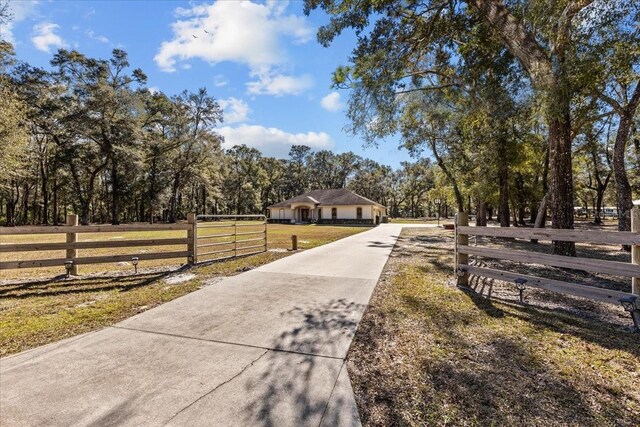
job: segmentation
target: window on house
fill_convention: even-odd
[[[322,208],[319,208],[318,211],[318,219],[322,219]]]
[[[271,217],[271,210],[269,209],[267,209],[266,213],[266,217],[269,218]]]
[[[361,207],[357,207],[357,219],[362,219],[362,209]]]
[[[335,207],[331,209],[331,213],[332,219],[337,219],[337,207],[336,209]]]

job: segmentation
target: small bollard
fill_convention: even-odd
[[[66,278],[70,278],[71,273],[74,266],[74,264],[72,260],[67,260],[66,262],[65,260]]]
[[[297,235],[293,235],[291,236],[292,244],[292,251],[296,251],[298,248],[297,242],[298,243],[297,239]]]

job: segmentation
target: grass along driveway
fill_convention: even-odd
[[[163,260],[140,262],[140,274],[133,276],[131,265],[104,264],[80,267],[81,276],[68,279],[54,277],[65,272],[63,268],[50,268],[3,271],[0,284],[0,355],[3,356],[110,325],[143,311],[213,283],[223,277],[230,276],[289,255],[292,234],[298,235],[299,249],[307,249],[324,244],[367,230],[367,227],[352,227],[270,224],[268,228],[269,251],[243,258],[231,259],[190,268],[179,264],[185,260]],[[167,232],[155,236],[144,233],[126,233],[128,239],[159,237],[179,237],[183,234]],[[53,241],[61,236],[41,235],[37,236],[20,236],[19,242],[43,241],[43,236],[48,236]],[[104,232],[99,235],[80,235],[87,239],[105,239]],[[96,256],[95,252],[91,250],[81,251],[81,256]],[[148,247],[149,252],[160,248]]]
[[[530,296],[541,300],[554,299],[553,308],[532,304],[524,306],[517,303],[517,290],[505,287],[500,293],[502,297],[489,299],[461,291],[450,284],[452,259],[452,234],[434,229],[405,229],[387,265],[357,332],[348,357],[348,367],[363,424],[370,426],[404,425],[507,426],[608,426],[637,426],[640,414],[640,336],[625,331],[623,325],[631,322],[619,307],[607,305],[612,314],[603,317],[586,301],[568,300],[545,291]],[[617,315],[625,317],[612,322]]]

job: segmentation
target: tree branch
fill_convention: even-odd
[[[556,79],[552,67],[551,61],[546,51],[542,48],[531,34],[527,32],[522,23],[510,13],[500,0],[464,0],[469,4],[477,9],[480,13],[498,32],[504,41],[509,51],[518,59],[529,74],[535,86],[549,87],[553,85]]]

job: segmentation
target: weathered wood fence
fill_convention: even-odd
[[[616,304],[623,298],[632,295],[640,295],[640,209],[633,209],[632,214],[632,232],[579,230],[485,227],[473,227],[468,225],[468,216],[464,213],[457,214],[455,232],[455,270],[458,286],[469,286],[469,276],[474,275],[548,290]],[[631,263],[588,258],[561,256],[549,254],[501,248],[489,248],[469,245],[469,236],[532,239],[551,241],[566,241],[580,243],[623,245],[632,245]],[[543,265],[632,278],[632,286],[631,293],[622,292],[528,275],[470,264],[469,255],[480,257]]]
[[[226,253],[225,259],[267,251],[266,219],[263,215],[247,216],[200,216],[190,213],[186,222],[165,224],[90,225],[86,226],[78,225],[78,215],[68,215],[66,226],[46,226],[0,227],[0,253],[41,252],[66,250],[65,258],[51,258],[28,260],[4,261],[0,262],[0,270],[61,266],[71,266],[70,273],[76,275],[80,265],[122,262],[153,260],[185,258],[188,264],[197,264],[199,256],[214,260],[223,259],[211,256]],[[112,233],[145,232],[148,231],[185,231],[185,237],[150,238],[144,239],[89,241],[79,241],[78,235],[85,233]],[[160,246],[183,246],[183,250],[149,253],[143,250],[134,253],[97,256],[80,256],[78,250],[113,248],[139,248]],[[27,235],[43,235],[46,234],[66,234],[66,242],[18,243],[8,243],[12,236]],[[207,229],[215,227],[224,228],[225,232],[214,234],[206,233]],[[238,236],[258,235],[261,237],[251,239],[243,238],[239,240]],[[205,251],[211,247],[220,247],[215,251]],[[244,227],[255,227],[243,232]],[[247,242],[257,242],[261,243],[246,245]]]
[[[197,225],[195,238],[196,244],[196,253],[195,262],[214,261],[236,257],[256,254],[267,251],[267,220],[265,215],[197,215]]]

